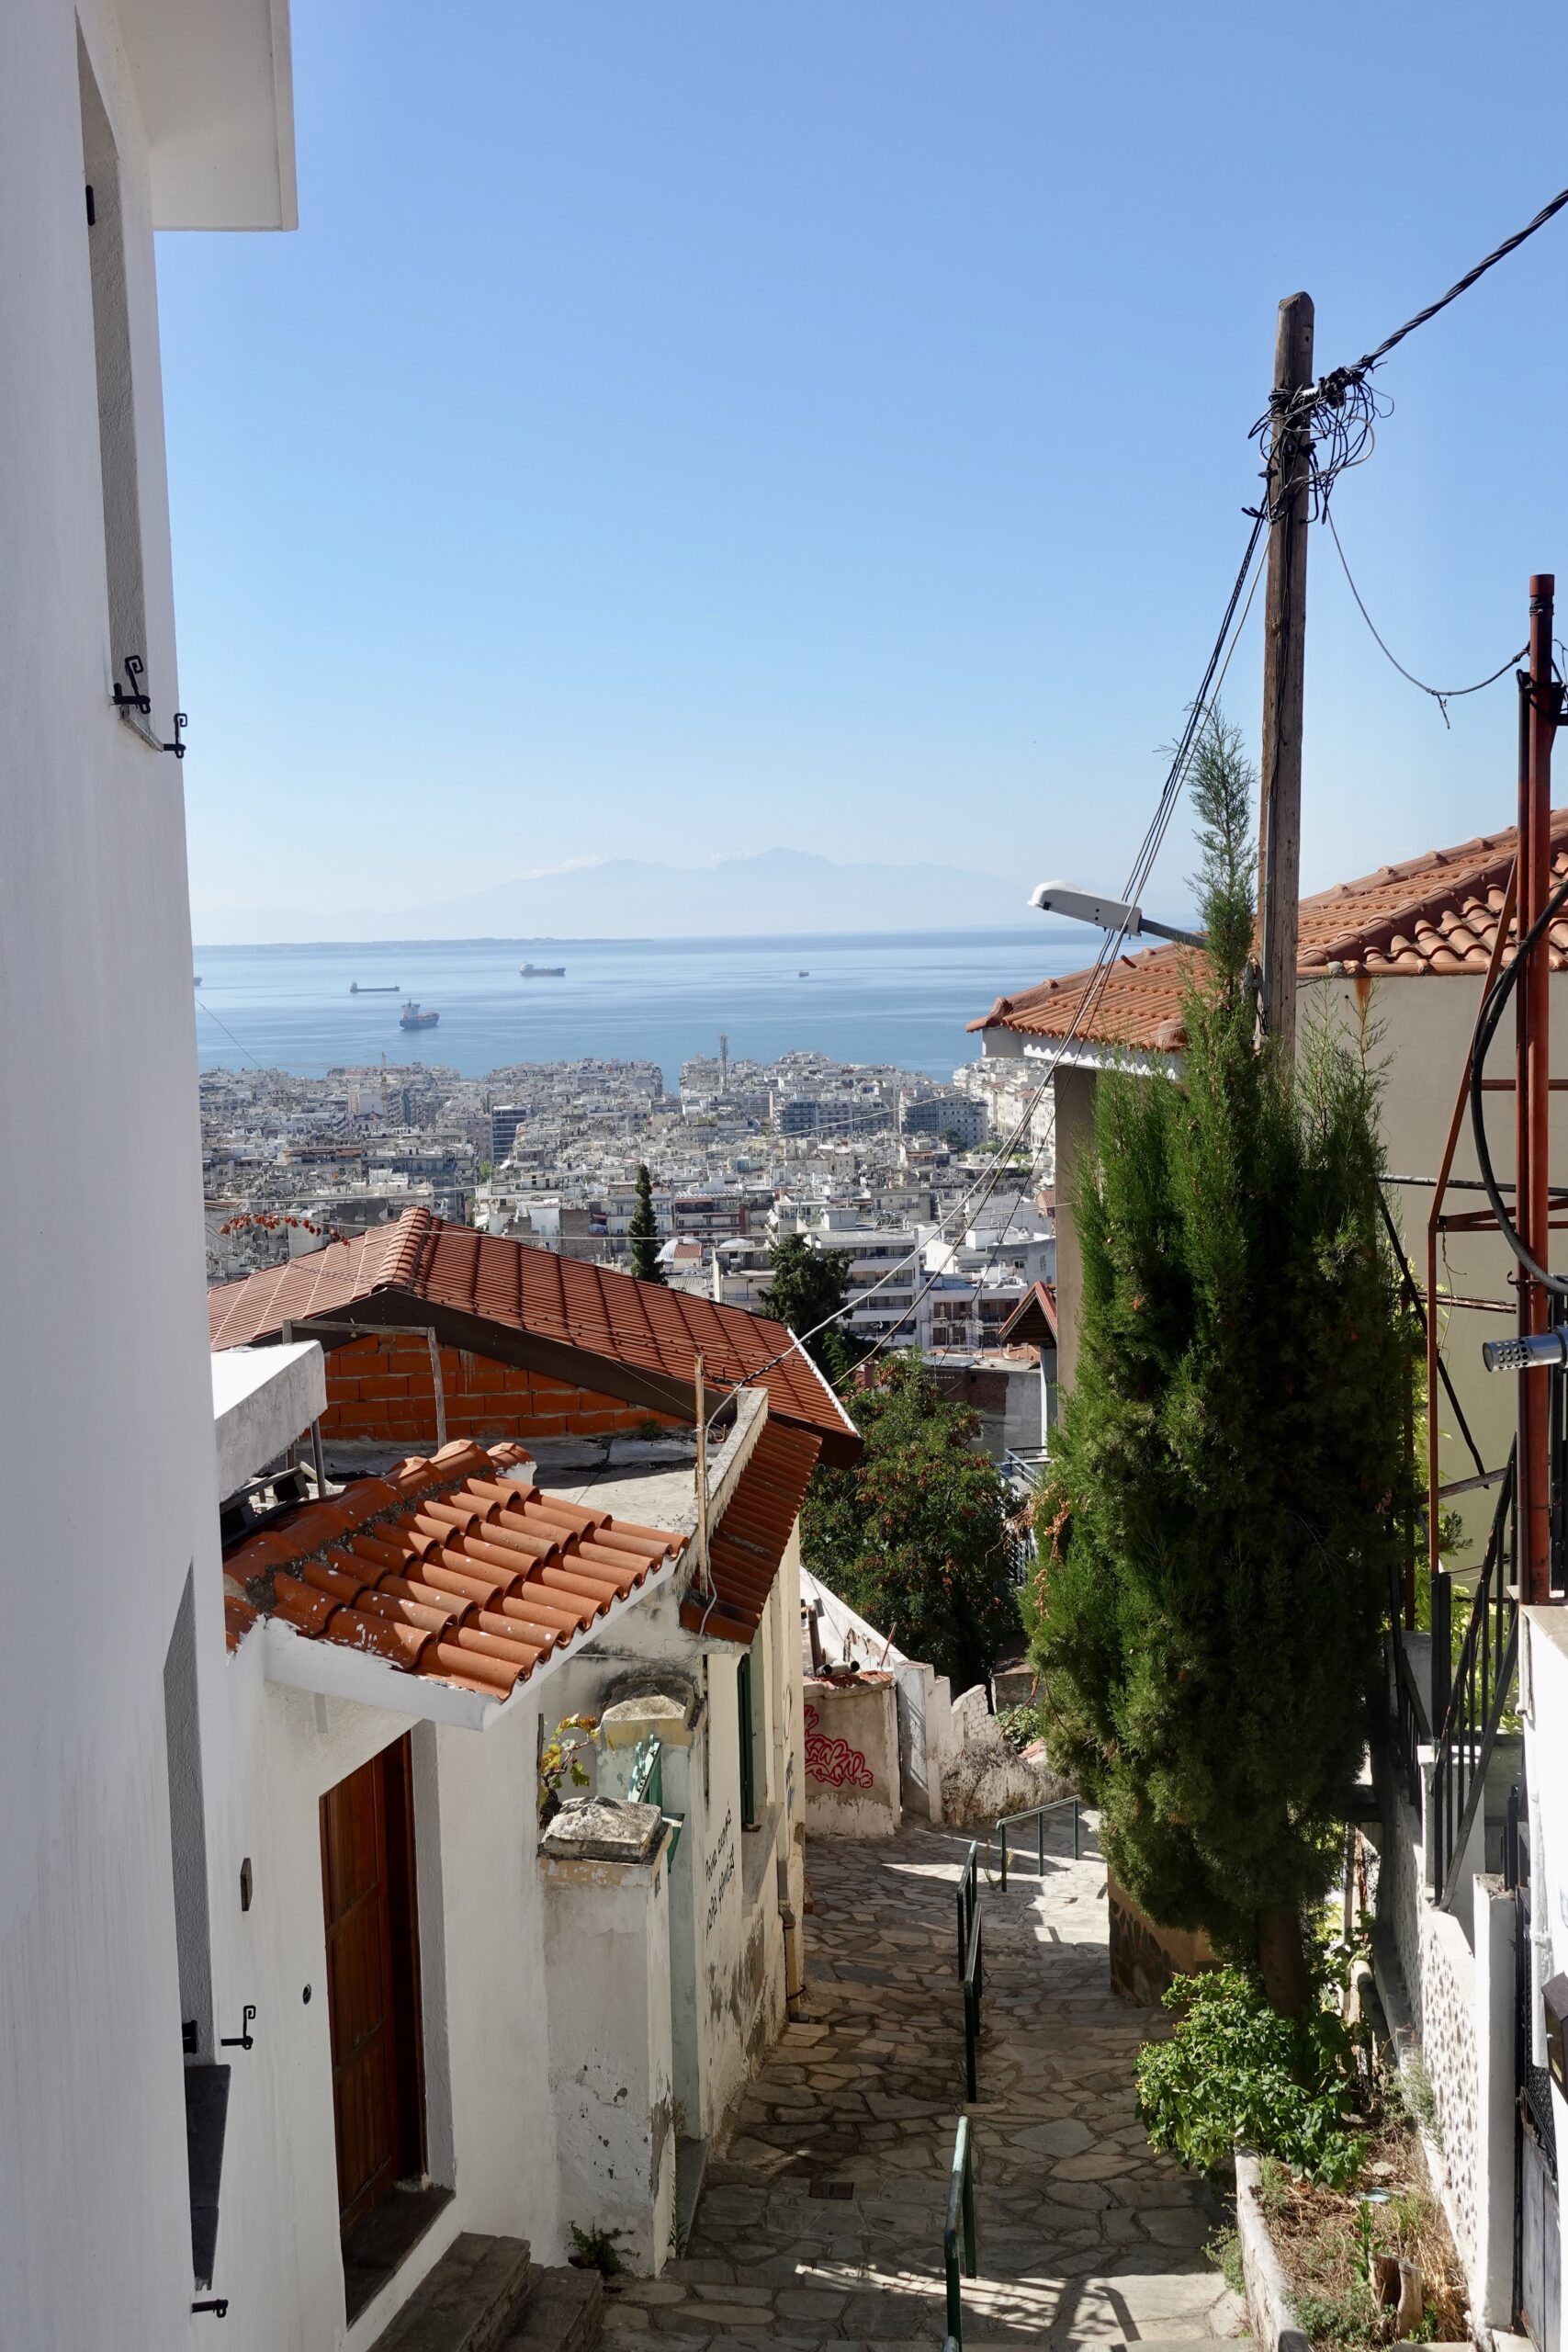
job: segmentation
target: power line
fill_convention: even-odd
[[[1450,306],[1568,206],[1567,188],[1553,198],[1525,227],[1512,234],[1457,280],[1442,296],[1418,311],[1354,363],[1329,371],[1294,391],[1277,390],[1248,436],[1262,441],[1278,424],[1299,437],[1309,468],[1313,520],[1325,519],[1333,487],[1340,473],[1363,462],[1373,453],[1376,423],[1391,412],[1393,402],[1368,379],[1398,344]],[[1298,484],[1276,483],[1272,453],[1262,469],[1266,485],[1264,510],[1273,519]]]
[[[982,1208],[1002,1180],[1019,1139],[1025,1134],[1062,1058],[1098,1004],[1126,935],[1125,922],[1103,940],[1066,1034],[1058,1042],[1022,1112],[985,1170],[938,1223],[931,1235],[892,1266],[874,1283],[804,1333],[791,1334],[788,1345],[730,1386],[708,1420],[710,1427],[735,1387],[763,1376],[794,1352],[805,1353],[808,1342],[844,1319],[908,1269],[972,1204]],[[1199,689],[1179,739],[1154,813],[1132,865],[1122,898],[1134,905],[1148,878],[1168,829],[1204,725],[1209,721],[1251,605],[1261,568],[1254,569],[1267,518],[1257,514]],[[874,1360],[893,1336],[885,1333],[855,1370]],[[911,1317],[937,1277],[934,1273],[918,1293],[908,1313]],[[1040,1156],[1037,1150],[1031,1160],[1030,1182]],[[987,1260],[994,1261],[999,1235]]]
[[[197,992],[196,996],[196,1003],[216,1024],[237,1048],[257,1069],[264,1070],[268,1067],[261,1062],[227,1026]]]
[[[1157,835],[1143,867],[1143,881],[1146,881],[1172,816],[1178,796],[1200,739],[1203,717],[1216,707],[1235,647],[1239,643],[1263,568],[1256,567],[1239,618],[1232,628],[1240,584],[1253,560],[1261,529],[1257,526],[1225,613],[1219,645],[1229,632],[1229,643],[1216,675],[1213,658],[1204,678],[1204,699],[1192,707],[1198,719],[1184,730],[1184,747],[1179,747],[1145,845],[1146,849],[1157,825]],[[1032,1116],[1065,1053],[1089,1012],[1097,1010],[1112,965],[1125,937],[1124,924],[1102,946],[1067,1035],[1060,1041],[1003,1151],[1010,1159],[1013,1142]],[[854,1377],[908,1327],[912,1327],[919,1306],[942,1276],[942,1269],[934,1269],[912,1298],[909,1309],[890,1330],[881,1335],[869,1352],[844,1377]],[[998,1228],[985,1260],[974,1280],[978,1298],[1009,1228],[1006,1222]],[[1014,1207],[1033,1184],[1043,1153],[1037,1147],[1013,1196]],[[982,1208],[996,1190],[1007,1164],[1000,1154],[996,1176],[978,1204]],[[1125,898],[1134,902],[1139,893],[1130,886]],[[863,1292],[852,1304],[858,1306],[873,1293]],[[941,1239],[942,1228],[939,1227],[931,1240]],[[908,1265],[916,1252],[900,1263]]]
[[[1348,369],[1335,371],[1336,377],[1348,380],[1354,375],[1363,375],[1378,366],[1397,345],[1461,296],[1499,262],[1509,255],[1568,205],[1568,188],[1555,196],[1526,226],[1510,236],[1460,278],[1445,294],[1413,316]],[[1322,379],[1325,385],[1334,379]]]
[[[1321,519],[1326,522],[1353,598],[1373,639],[1391,664],[1411,684],[1438,703],[1446,728],[1450,726],[1448,702],[1482,691],[1498,681],[1529,654],[1528,643],[1489,675],[1472,684],[1441,691],[1421,681],[1394,656],[1371,618],[1348,566],[1333,516],[1325,507]]]

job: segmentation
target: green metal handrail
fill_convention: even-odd
[[[983,1912],[976,1897],[964,1977],[966,2098],[972,2102],[977,2098],[977,2062],[980,2030],[980,2006],[984,1979],[983,1938]]]
[[[1076,1794],[1041,1806],[1022,1811],[1002,1817],[988,1834],[986,1848],[986,1863],[988,1873],[990,1863],[991,1837],[1000,1833],[1000,1890],[1005,1893],[1008,1883],[1009,1856],[1008,1830],[1010,1826],[1031,1821],[1035,1823],[1038,1874],[1043,1879],[1045,1867],[1044,1826],[1046,1815],[1070,1805],[1073,1818],[1073,1858],[1080,1859],[1080,1828],[1079,1800]]]
[[[965,1972],[973,1919],[979,1901],[979,1845],[972,1840],[956,1891],[957,1935],[956,1953],[957,1972],[962,1979]]]
[[[963,2272],[973,2279],[978,2273],[970,2118],[966,2115],[959,2120],[952,2165],[943,2239],[943,2261],[945,2277],[947,2346],[962,2352],[962,2307],[960,2276],[960,2242],[962,2233]]]

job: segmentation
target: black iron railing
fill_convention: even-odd
[[[1079,1859],[1081,1838],[1078,1798],[1075,1795],[1004,1816],[994,1826],[987,1840],[986,1861],[988,1872],[991,1860],[991,1837],[999,1837],[999,1884],[1001,1892],[1007,1892],[1010,1862],[1010,1831],[1027,1824],[1033,1824],[1037,1875],[1043,1879],[1045,1871],[1045,1824],[1047,1815],[1070,1808],[1072,1816],[1073,1858]]]
[[[1463,1853],[1483,1798],[1487,1767],[1513,1691],[1517,1651],[1516,1457],[1512,1453],[1499,1491],[1484,1559],[1446,1705],[1438,1720],[1429,1782],[1428,1847],[1435,1900],[1446,1907],[1458,1889],[1453,1867]],[[1433,1631],[1434,1695],[1447,1668],[1452,1645],[1445,1623],[1439,1657],[1438,1608],[1435,1607]]]
[[[1392,1661],[1394,1747],[1394,1761],[1404,1779],[1408,1801],[1418,1815],[1422,1813],[1425,1794],[1421,1752],[1431,1746],[1431,1727],[1426,1702],[1409,1657],[1397,1608],[1392,1614],[1389,1636]]]

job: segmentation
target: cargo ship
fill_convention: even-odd
[[[553,977],[565,977],[566,967],[541,967],[529,963],[525,963],[519,968],[521,977],[531,978]]]
[[[400,1027],[404,1030],[416,1030],[437,1025],[440,1017],[437,1012],[422,1009],[418,1002],[411,1000],[403,1004],[400,1017]]]
[[[399,984],[364,984],[355,981],[350,985],[350,993],[399,993]]]

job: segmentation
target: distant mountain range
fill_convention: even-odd
[[[260,905],[241,909],[193,908],[194,938],[202,944],[246,944],[332,940],[672,938],[1028,926],[1028,892],[1038,876],[1017,880],[933,864],[840,864],[812,854],[779,848],[699,867],[616,858],[517,878],[454,899],[411,908],[345,909],[330,914]]]

